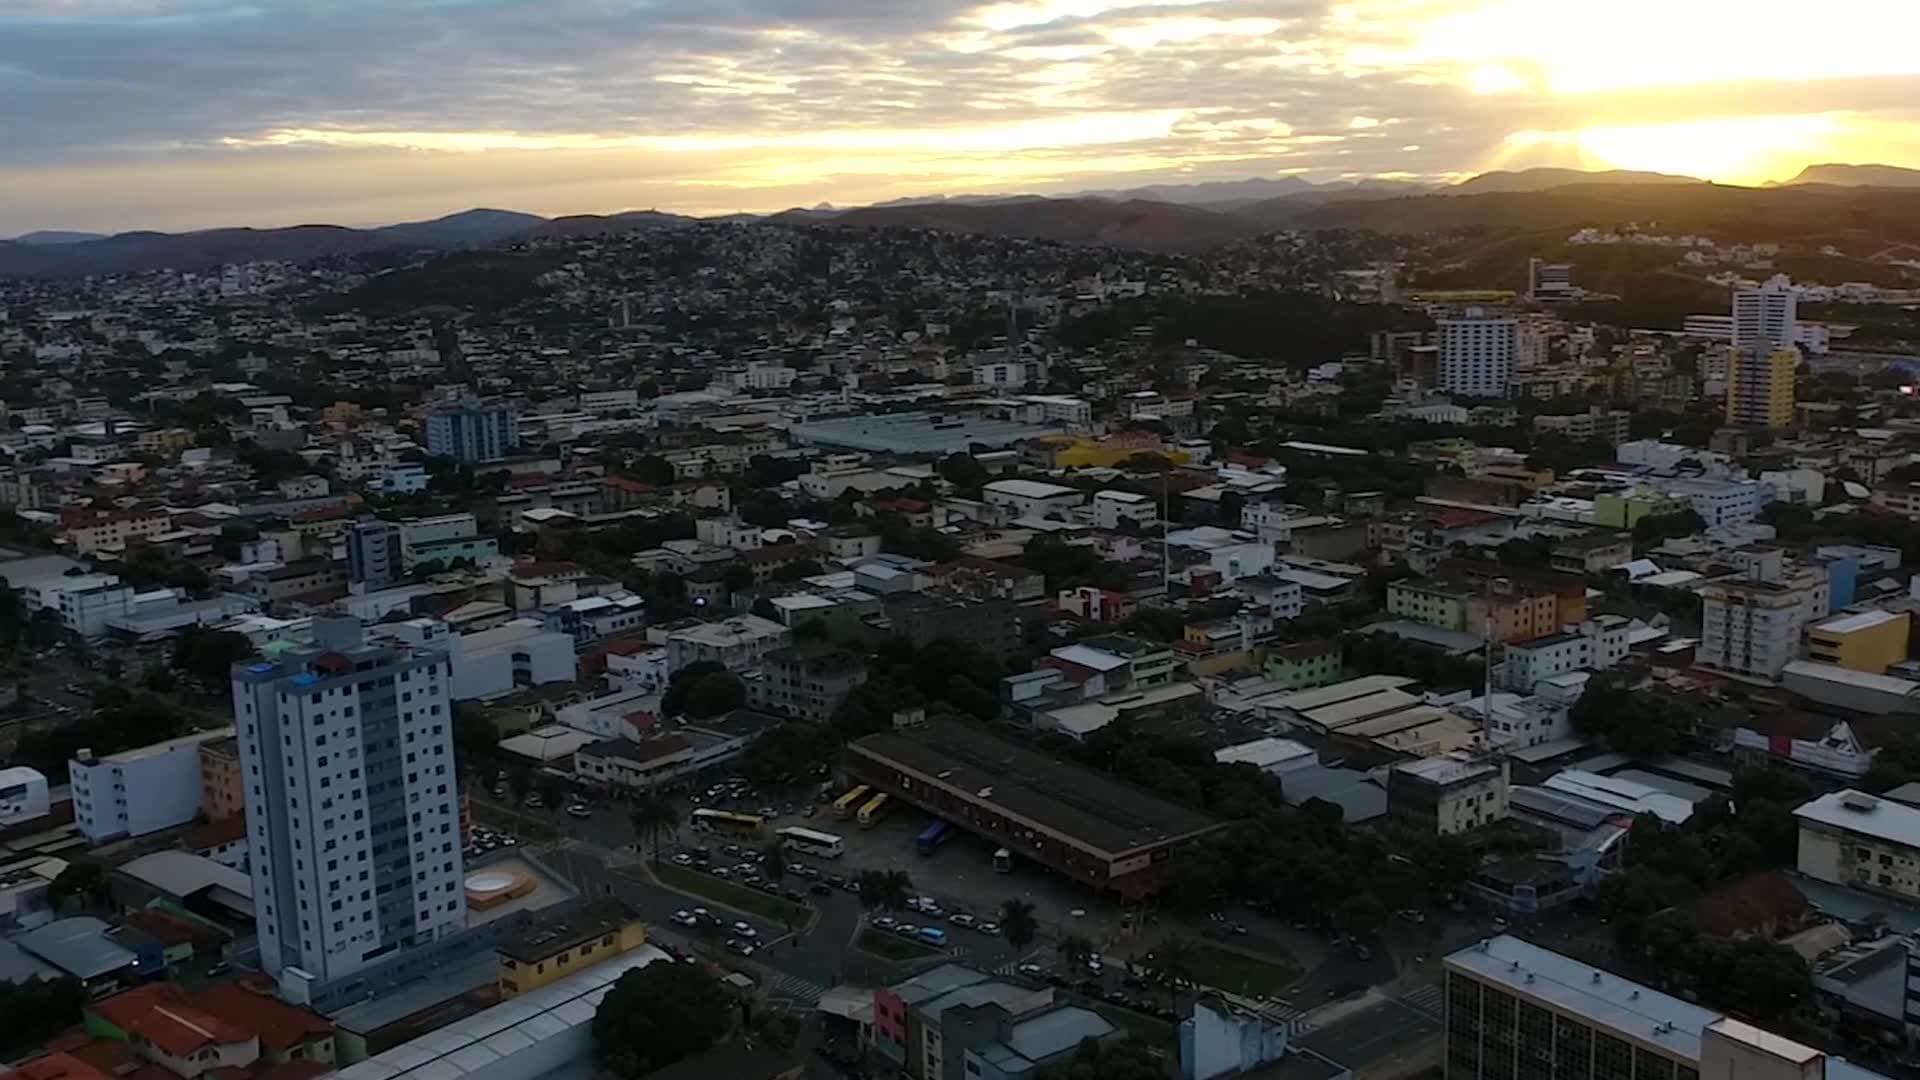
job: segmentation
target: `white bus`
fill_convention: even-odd
[[[844,841],[840,836],[798,827],[788,827],[778,830],[778,835],[785,846],[791,850],[817,858],[831,859],[840,857],[844,851]]]

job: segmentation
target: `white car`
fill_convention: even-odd
[[[998,936],[1001,932],[1001,928],[997,923],[988,922],[978,924],[974,929],[981,934],[989,936]]]
[[[951,914],[948,920],[952,926],[964,928],[972,928],[978,925],[978,921],[973,915],[963,912]]]
[[[1040,965],[1032,963],[1022,963],[1017,969],[1019,974],[1031,977],[1042,977],[1045,973],[1045,969]]]
[[[872,919],[872,925],[883,930],[890,930],[894,928],[898,925],[897,920],[890,916],[883,915]]]
[[[681,866],[691,866],[693,862],[691,855],[683,852],[673,856],[671,861],[676,865]]]
[[[731,928],[733,933],[738,937],[751,940],[757,938],[757,930],[746,922],[736,921]]]
[[[691,912],[684,910],[676,910],[670,920],[676,924],[687,927],[696,927],[699,922],[698,918]]]

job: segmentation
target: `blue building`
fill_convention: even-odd
[[[518,414],[505,405],[465,403],[439,409],[430,414],[427,421],[427,451],[431,455],[470,464],[499,461],[511,454],[519,445]]]

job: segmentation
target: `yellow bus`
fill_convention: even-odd
[[[868,797],[872,790],[871,786],[863,784],[855,787],[845,793],[833,803],[833,813],[838,820],[847,820],[854,816],[856,808]]]
[[[857,816],[860,827],[865,828],[873,827],[884,813],[890,800],[889,794],[882,792],[875,795],[863,805],[859,809]]]
[[[695,829],[723,834],[756,841],[765,836],[765,820],[759,816],[702,808],[692,811],[692,824]]]

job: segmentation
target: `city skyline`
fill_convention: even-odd
[[[1738,184],[1786,179],[1814,162],[1920,164],[1920,59],[1900,45],[1920,32],[1920,8],[1893,0],[1835,0],[1815,18],[1779,2],[1623,0],[1597,12],[1571,12],[1516,0],[957,0],[886,7],[828,0],[492,3],[227,4],[204,0],[19,0],[0,7],[0,85],[17,104],[0,141],[0,187],[25,195],[0,205],[0,237],[39,228],[178,229],[320,221],[357,225],[432,217],[467,206],[494,205],[548,215],[644,208],[713,214],[946,193],[1053,193],[1097,187],[1297,175],[1318,181],[1374,177],[1443,182],[1488,169],[1545,165],[1660,170]]]

